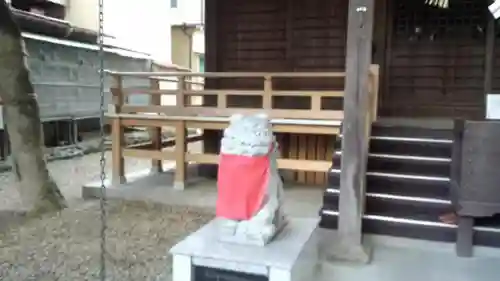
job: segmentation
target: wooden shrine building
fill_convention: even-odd
[[[457,241],[458,254],[472,256],[472,245],[500,246],[500,230],[495,215],[500,212],[500,173],[494,169],[500,164],[500,122],[485,120],[487,95],[500,90],[500,75],[494,72],[500,62],[500,48],[495,47],[500,37],[486,0],[449,0],[449,7],[434,7],[422,0],[206,0],[206,73],[175,72],[141,73],[107,71],[113,78],[113,105],[107,115],[111,119],[113,135],[113,183],[124,183],[124,156],[152,158],[154,169],[160,171],[163,160],[176,161],[174,187],[182,189],[186,181],[187,163],[200,164],[203,175],[215,176],[221,133],[233,113],[267,112],[282,149],[278,165],[286,181],[325,188],[320,227],[338,230],[337,250],[332,256],[366,262],[370,255],[362,246],[363,232],[451,242]],[[152,126],[152,151],[123,146],[123,129],[127,126]],[[196,154],[186,150],[186,128],[203,128],[204,152]],[[175,127],[175,152],[162,151],[161,127]],[[127,77],[149,79],[150,89],[126,88],[122,80]],[[127,104],[126,94],[150,94],[150,105]],[[166,77],[176,77],[177,89],[160,89],[159,81]],[[193,77],[205,77],[205,89],[194,89],[188,85]],[[458,224],[443,221],[440,216],[452,212],[459,217]],[[161,95],[175,95],[176,106],[162,104]],[[203,105],[192,105],[189,96],[203,95]]]
[[[380,65],[380,79],[378,110],[380,117],[435,118],[458,118],[483,119],[485,115],[485,95],[500,86],[500,80],[495,78],[493,70],[500,59],[500,52],[494,48],[497,37],[493,20],[487,9],[487,1],[463,0],[451,1],[450,8],[444,9],[428,6],[423,1],[378,0],[375,4],[375,16],[373,28],[372,63]],[[346,57],[348,0],[256,0],[252,1],[234,0],[207,1],[206,43],[208,72],[238,72],[341,71],[345,71]],[[328,157],[327,147],[333,140],[317,137],[286,136],[283,140],[291,147],[288,153],[302,157]],[[329,87],[343,88],[343,81],[338,79],[321,84],[296,80],[281,81],[276,87],[298,89]],[[227,81],[207,81],[207,87],[220,88],[250,88],[261,85],[247,79]],[[308,102],[297,98],[286,98],[275,101],[286,108],[299,108]],[[295,178],[298,182],[323,184],[324,180],[311,174],[299,174]],[[244,100],[239,97],[232,101],[260,107],[259,101],[249,97]],[[325,106],[342,108],[342,100],[331,99]]]
[[[487,8],[490,2],[486,0],[450,0],[447,8],[432,7],[423,1],[391,0],[251,0],[218,0],[206,2],[206,68],[208,72],[311,72],[346,71],[346,80],[308,81],[296,79],[276,81],[275,88],[299,90],[345,89],[344,100],[333,98],[324,101],[323,107],[344,110],[344,125],[359,129],[363,124],[355,112],[361,108],[347,96],[363,83],[364,66],[375,64],[379,66],[378,113],[379,125],[373,125],[369,156],[358,150],[363,145],[340,148],[340,140],[332,136],[285,134],[279,136],[284,154],[292,158],[320,159],[331,160],[333,152],[333,168],[329,173],[299,172],[284,175],[288,181],[327,186],[322,213],[322,226],[329,228],[336,228],[347,237],[362,228],[367,232],[436,240],[455,241],[456,233],[438,220],[440,214],[458,208],[451,201],[450,182],[454,182],[450,169],[459,162],[452,154],[453,133],[454,119],[485,120],[486,94],[500,90],[500,72],[494,72],[500,62],[500,48],[496,47],[500,37],[495,21]],[[220,89],[252,89],[260,86],[259,82],[246,79],[221,80],[208,78],[205,88]],[[272,101],[280,108],[307,108],[309,101],[298,97],[289,97]],[[340,154],[365,158],[351,177],[340,172],[340,165],[351,165],[353,160],[340,159]],[[262,107],[262,101],[255,98],[237,96],[227,102],[248,107]],[[218,149],[218,132],[205,132],[205,150],[214,152]],[[491,238],[497,229],[489,229],[477,235],[481,237],[475,244],[493,245]],[[472,240],[472,227],[462,226],[461,241]],[[340,244],[353,245],[360,242],[360,237],[355,235]],[[470,255],[470,245],[466,242],[459,251],[461,255]],[[364,177],[366,171],[366,188],[355,177]],[[426,151],[428,143],[435,144],[436,148]],[[392,128],[383,125],[385,121],[396,126]],[[340,187],[350,189],[340,193]],[[207,98],[206,103],[216,102]],[[348,138],[355,142],[353,135]],[[352,259],[365,259],[358,256]]]

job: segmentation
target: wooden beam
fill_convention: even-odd
[[[346,64],[346,74],[344,104],[344,113],[341,168],[338,234],[339,241],[331,242],[337,245],[331,254],[332,258],[365,263],[369,262],[370,255],[368,250],[362,245],[362,219],[365,202],[365,192],[366,170],[368,151],[369,129],[372,125],[369,121],[369,96],[368,87],[369,71],[371,62],[374,15],[374,0],[349,0]]]
[[[161,79],[161,77],[178,77],[182,76],[187,77],[203,77],[208,79],[211,78],[263,78],[267,76],[274,78],[342,78],[347,74],[343,72],[237,72],[210,71],[208,72],[128,72],[110,71],[106,71],[107,74],[114,75],[118,75],[126,77],[147,78]]]
[[[264,90],[242,90],[238,89],[230,90],[220,90],[216,89],[208,90],[202,89],[204,90],[185,90],[183,95],[195,96],[199,96],[201,95],[206,96],[213,95],[236,96],[261,96],[265,95]],[[307,97],[316,95],[324,97],[343,97],[344,93],[343,91],[335,91],[331,90],[323,91],[276,91],[274,90],[270,92],[270,95],[275,96],[303,96]],[[174,96],[179,92],[176,90],[154,90],[142,87],[131,87],[129,88],[125,88],[120,91],[125,95],[145,94],[154,95],[169,95]],[[117,93],[118,89],[112,88],[109,90],[113,93]]]
[[[123,106],[121,112],[126,113],[161,113],[171,117],[190,117],[202,116],[219,117],[229,117],[234,114],[258,114],[263,113],[267,114],[270,119],[296,119],[319,120],[342,120],[344,115],[341,110],[320,110],[316,111],[312,110],[292,109],[270,109],[242,108],[228,108],[206,107],[196,107],[198,106],[180,108],[176,106],[157,106],[153,105],[147,106],[140,106],[126,105],[128,106]]]
[[[278,167],[279,169],[283,169],[301,171],[305,171],[322,172],[326,173],[331,167],[331,161],[317,160],[288,159],[277,159]],[[185,158],[187,162],[193,162],[201,164],[218,164],[219,160],[219,155],[211,154],[196,154],[186,153]]]

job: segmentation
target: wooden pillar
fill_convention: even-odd
[[[349,0],[348,31],[347,39],[345,95],[344,100],[344,112],[341,167],[338,236],[339,240],[331,242],[336,244],[330,256],[332,258],[365,263],[369,262],[370,256],[369,249],[363,247],[362,234],[362,217],[364,212],[365,198],[366,167],[367,163],[369,136],[371,125],[369,114],[370,99],[368,90],[369,82],[369,71],[371,62],[374,13],[374,0]]]
[[[174,178],[174,189],[179,190],[184,190],[186,182],[187,167],[186,158],[185,156],[187,151],[187,145],[186,136],[187,138],[185,123],[184,121],[178,121],[176,125],[175,138],[175,154],[176,166]]]
[[[174,189],[179,190],[184,190],[185,186],[186,176],[187,164],[185,160],[185,155],[187,151],[187,130],[186,125],[184,121],[178,121],[176,125],[175,132],[175,154],[176,164],[174,184]],[[186,103],[185,94],[186,84],[185,79],[186,81],[186,76],[179,76],[178,79],[176,99],[176,106],[179,108],[185,107]]]
[[[150,128],[149,132],[152,145],[152,149],[159,151],[163,150],[162,149],[162,127],[154,127]],[[151,173],[162,173],[162,161],[153,159],[151,165]],[[150,104],[155,106],[161,105],[161,95],[157,94],[150,94]],[[160,90],[160,83],[158,79],[150,79],[150,89],[154,91]]]

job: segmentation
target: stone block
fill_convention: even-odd
[[[288,223],[278,235],[268,244],[264,246],[254,246],[225,243],[218,240],[218,217],[212,221],[173,247],[170,252],[173,256],[173,281],[214,281],[218,280],[273,281],[297,281],[314,280],[319,270],[318,253],[318,239],[316,231],[318,219],[289,219]]]
[[[219,230],[218,240],[222,242],[239,244],[244,245],[264,246],[272,241],[271,240],[281,232],[287,223],[286,217],[282,215],[280,210],[278,210],[273,223],[262,228],[257,227],[253,227],[251,221],[244,221],[240,222],[228,220],[220,218],[218,221],[218,232]],[[266,230],[266,228],[272,228],[266,231],[270,233],[265,233],[261,230]]]

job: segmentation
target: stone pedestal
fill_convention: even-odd
[[[266,246],[255,246],[234,244],[221,242],[218,238],[218,219],[215,219],[173,247],[170,252],[173,256],[173,281],[214,281],[218,280],[261,281],[298,281],[315,280],[315,275],[318,271],[318,240],[316,230],[319,221],[315,219],[289,219],[287,224],[281,232]]]

